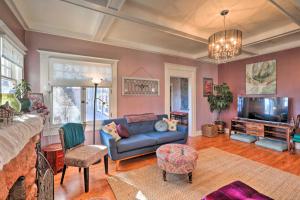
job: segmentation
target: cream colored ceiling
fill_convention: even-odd
[[[244,53],[238,59],[267,53],[299,46],[300,34],[300,0],[5,0],[26,29],[88,40],[142,50],[186,57],[206,61],[212,61],[207,58],[207,40],[210,35],[223,29],[223,19],[219,14],[221,10],[226,9],[230,11],[226,19],[226,28],[236,28],[243,31],[243,37]]]

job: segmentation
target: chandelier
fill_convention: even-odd
[[[208,57],[217,61],[218,62],[225,62],[230,59],[236,56],[241,54],[242,50],[242,33],[240,30],[234,29],[226,30],[225,23],[225,18],[226,16],[229,12],[229,10],[224,10],[219,14],[224,17],[224,30],[219,32],[215,33],[209,37],[208,42]]]

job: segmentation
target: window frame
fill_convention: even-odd
[[[93,121],[94,120],[88,121],[86,119],[86,103],[87,105],[86,98],[86,90],[87,88],[91,88],[94,89],[94,87],[87,86],[78,87],[80,88],[81,99],[80,100],[80,106],[81,122],[85,122],[88,125],[92,125]],[[59,127],[63,124],[54,124],[53,117],[53,88],[56,87],[73,87],[75,86],[70,86],[62,85],[64,86],[58,85],[55,85],[51,86],[51,92],[50,97],[51,101],[50,114],[50,123],[52,127]],[[102,86],[97,88],[108,88],[109,90],[109,118],[112,118],[111,106],[112,98],[111,99],[112,92],[112,88],[110,87],[109,87]],[[101,124],[102,120],[96,120],[96,124],[99,125]]]
[[[61,53],[50,51],[38,50],[40,57],[40,90],[44,95],[44,100],[46,105],[50,108],[52,108],[51,100],[52,98],[52,86],[50,82],[50,62],[51,58],[64,59],[82,60],[84,62],[96,62],[101,63],[110,64],[112,68],[112,80],[110,96],[110,118],[117,118],[117,111],[118,107],[117,105],[118,91],[117,86],[118,88],[118,81],[117,74],[118,64],[119,60],[114,59],[110,59],[95,57],[86,56],[75,54]],[[43,136],[56,135],[59,133],[53,129],[48,131],[44,131]],[[85,130],[91,130],[92,124],[88,124]],[[50,124],[50,129],[56,128],[60,127]],[[100,127],[101,123],[96,121],[96,127]],[[86,85],[86,87],[95,87],[91,82],[90,85]],[[65,87],[63,86],[61,85],[61,87]]]

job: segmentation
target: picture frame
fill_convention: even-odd
[[[276,94],[277,78],[276,61],[274,58],[273,60],[269,60],[255,63],[247,64],[246,65],[246,78],[245,76],[246,82],[246,94],[249,95],[272,95]]]
[[[205,78],[207,77],[203,78],[203,97],[207,97],[212,94],[213,94],[214,85],[213,82],[213,78]]]
[[[122,95],[127,96],[159,96],[160,94],[160,83],[159,79],[153,79],[134,77],[123,77],[122,80]]]

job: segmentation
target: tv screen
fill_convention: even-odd
[[[287,123],[288,121],[288,97],[276,97],[272,98],[258,97],[238,97],[238,105],[237,103],[238,116],[239,118],[243,118],[268,121],[274,122],[278,122]]]

